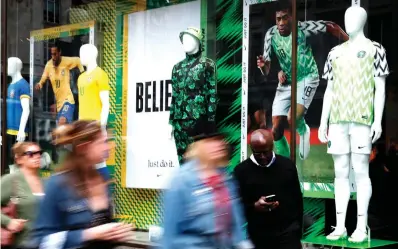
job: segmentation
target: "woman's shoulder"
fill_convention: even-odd
[[[13,181],[15,179],[20,179],[21,174],[22,175],[21,171],[18,170],[11,173],[7,174],[6,174],[1,177],[1,182],[3,183],[7,183]]]
[[[62,183],[66,181],[67,173],[69,172],[65,171],[61,171],[63,172],[58,172],[53,174],[48,178],[46,179],[45,183],[47,187],[48,188],[60,186]],[[59,190],[58,188],[57,190]]]

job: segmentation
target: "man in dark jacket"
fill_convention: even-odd
[[[234,175],[238,183],[242,202],[244,206],[246,218],[248,222],[248,230],[249,236],[257,249],[301,249],[301,245],[303,210],[303,200],[299,181],[296,166],[291,160],[285,157],[277,155],[273,152],[273,136],[268,130],[257,130],[252,133],[250,144],[253,153],[251,157],[236,166],[234,171]]]

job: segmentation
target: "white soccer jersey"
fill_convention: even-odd
[[[332,49],[329,53],[324,69],[323,78],[333,82],[333,92],[332,103],[329,121],[330,124],[349,122],[367,125],[372,125],[374,118],[374,103],[375,77],[388,76],[389,70],[385,50],[381,44],[367,39],[366,43],[355,46],[349,46],[349,41],[342,44]]]

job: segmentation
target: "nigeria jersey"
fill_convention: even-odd
[[[7,91],[7,134],[14,135],[18,134],[22,113],[23,111],[21,103],[21,99],[26,98],[30,99],[30,87],[28,82],[24,79],[20,79],[20,80],[16,82],[9,85]],[[27,128],[24,129],[27,131]]]
[[[333,93],[329,123],[333,124],[338,123],[350,122],[368,125],[372,125],[374,118],[374,105],[375,77],[388,76],[389,70],[387,62],[385,49],[379,43],[366,39],[365,43],[353,46],[349,46],[349,41],[342,44],[332,49],[329,53],[324,70],[323,78],[333,82]]]
[[[194,55],[187,55],[185,59],[176,64],[173,68],[172,73],[172,99],[170,107],[170,112],[169,123],[172,124],[177,120],[197,120],[206,115],[209,121],[214,121],[215,119],[218,100],[217,93],[217,84],[216,80],[217,74],[215,62],[208,58],[204,57],[200,52]]]
[[[311,47],[307,42],[306,38],[312,35],[326,32],[326,23],[323,21],[307,21],[303,22],[298,22],[298,29],[297,56],[298,60],[297,67],[297,81],[300,81],[306,78],[315,78],[319,77],[317,65],[313,56]],[[277,57],[282,71],[286,74],[288,83],[291,83],[292,77],[291,78],[292,56],[292,34],[285,36],[280,35],[276,25],[275,25],[266,32],[264,44],[264,61],[271,61],[271,50],[273,50]]]

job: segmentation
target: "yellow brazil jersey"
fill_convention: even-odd
[[[100,97],[100,91],[110,91],[109,80],[107,73],[100,68],[101,67],[96,67],[93,71],[89,73],[85,72],[78,77],[79,99],[79,119],[90,120],[96,120],[100,121],[101,118],[102,104]]]
[[[51,83],[56,101],[57,107],[57,111],[60,111],[65,102],[70,102],[68,103],[74,104],[74,98],[71,90],[70,83],[70,70],[76,67],[78,67],[81,73],[85,70],[81,64],[79,57],[66,57],[62,56],[60,64],[56,68],[53,64],[53,60],[49,60],[46,65],[41,79],[39,84],[43,85],[48,78]]]

